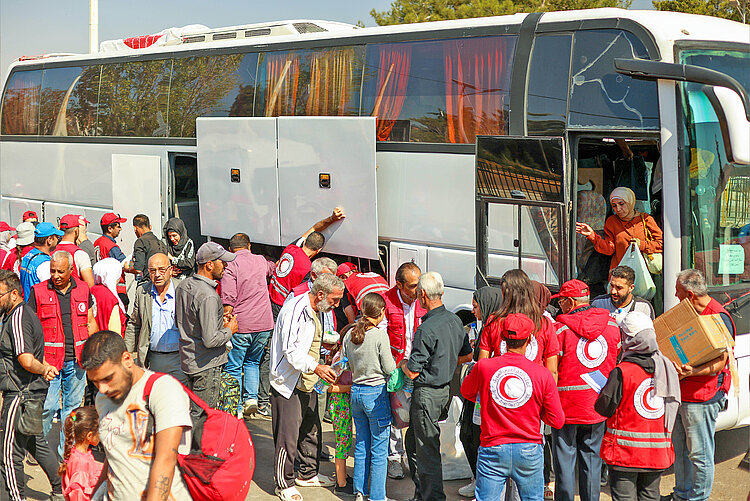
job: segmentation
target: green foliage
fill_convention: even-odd
[[[742,12],[747,10],[748,6],[748,0],[740,0],[736,1],[724,0],[654,0],[653,5],[658,10],[680,12],[695,14],[718,17],[732,20],[742,22]]]

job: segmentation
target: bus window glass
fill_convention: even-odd
[[[37,135],[39,127],[39,106],[41,89],[42,69],[32,71],[16,71],[11,78],[7,86],[2,105],[2,134],[17,135]]]
[[[529,135],[560,135],[564,134],[567,111],[567,103],[572,35],[547,35],[537,37],[534,42],[529,75],[527,94],[527,122]]]
[[[40,109],[40,135],[48,135],[63,136],[67,135],[66,115],[68,103],[74,87],[82,70],[82,67],[61,67],[44,70]]]
[[[99,93],[99,85],[102,66],[97,65],[84,68],[74,85],[73,89],[67,102],[67,109],[64,117],[68,136],[92,136],[97,135],[96,124],[96,117]]]
[[[681,84],[681,106],[683,117],[681,160],[689,198],[689,209],[683,227],[687,229],[689,245],[687,265],[704,271],[710,286],[726,286],[750,282],[750,167],[728,162],[725,156],[722,135],[717,116],[702,90],[700,84]],[[680,63],[702,66],[727,74],[738,80],[746,89],[750,88],[750,53],[701,49],[681,52]]]
[[[410,42],[368,45],[365,76],[365,92],[361,115],[378,116],[377,137],[380,141],[404,141],[443,143],[474,143],[476,135],[506,135],[511,69],[516,37],[503,36],[499,37],[483,37],[421,42]]]
[[[195,121],[197,117],[253,116],[253,103],[255,92],[258,54],[254,53],[175,58],[169,97],[169,135],[175,137],[195,137]]]
[[[658,129],[659,125],[656,83],[652,81],[638,80],[615,72],[613,62],[615,58],[631,58],[650,59],[643,44],[632,34],[619,30],[583,30],[575,33],[575,37],[571,71],[571,79],[569,125],[576,127],[602,127],[626,129]]]
[[[364,53],[363,47],[333,47],[330,48],[263,53],[260,57],[258,76],[259,87],[255,103],[255,115],[268,117],[285,116],[354,116],[358,115]]]
[[[98,109],[97,113],[98,127],[97,136],[163,137],[167,133],[167,107],[169,92],[169,84],[172,64],[172,60],[153,60],[151,61],[135,61],[105,65],[102,70]]]

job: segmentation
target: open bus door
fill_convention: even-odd
[[[525,271],[532,280],[536,280],[555,290],[569,277],[568,224],[564,143],[561,137],[531,137],[479,136],[476,145],[476,232],[477,286],[498,285],[503,274],[508,270],[519,268]]]

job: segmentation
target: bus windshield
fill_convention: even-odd
[[[723,147],[723,139],[717,116],[701,88],[702,84],[682,83],[680,92],[682,137],[681,168],[689,199],[689,206],[683,226],[687,233],[689,245],[685,248],[687,264],[704,271],[710,286],[730,286],[750,283],[750,167],[728,162]],[[726,50],[703,48],[681,50],[679,63],[699,66],[722,72],[738,80],[746,89],[750,89],[750,44],[746,48]]]

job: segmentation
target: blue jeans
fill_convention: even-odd
[[[232,348],[228,354],[228,360],[225,368],[226,372],[237,380],[242,390],[242,402],[252,399],[257,399],[259,382],[259,366],[267,340],[271,334],[271,330],[247,333],[236,333],[231,337]],[[241,410],[241,404],[237,411]]]
[[[477,458],[477,469],[475,495],[477,501],[494,501],[502,499],[507,479],[512,479],[518,489],[521,500],[541,501],[543,498],[544,484],[543,465],[543,448],[541,444],[525,443],[512,443],[488,447],[479,447]]]
[[[373,501],[384,501],[386,497],[386,485],[388,450],[390,434],[391,414],[390,404],[385,385],[375,386],[355,385],[351,389],[351,410],[356,430],[355,448],[354,491],[359,492]]]
[[[86,381],[86,375],[85,370],[81,368],[75,360],[65,362],[58,375],[50,382],[43,408],[43,436],[48,437],[52,424],[52,420],[55,414],[60,407],[60,397],[62,394],[61,426],[58,456],[62,457],[65,442],[63,432],[65,420],[74,409],[82,405]]]
[[[679,409],[672,435],[672,440],[675,452],[675,461],[674,465],[675,477],[674,498],[681,500],[700,501],[707,500],[711,494],[714,477],[714,458],[715,444],[714,437],[717,415],[724,406],[726,401],[726,395],[722,392],[717,392],[716,396],[705,402],[698,403],[682,402]]]
[[[600,497],[602,460],[599,454],[602,440],[606,430],[606,421],[594,424],[566,424],[560,430],[552,429],[553,444],[553,458],[555,477],[555,501],[574,501],[576,492],[575,480],[576,462],[578,467],[578,490],[581,501],[598,501]]]

